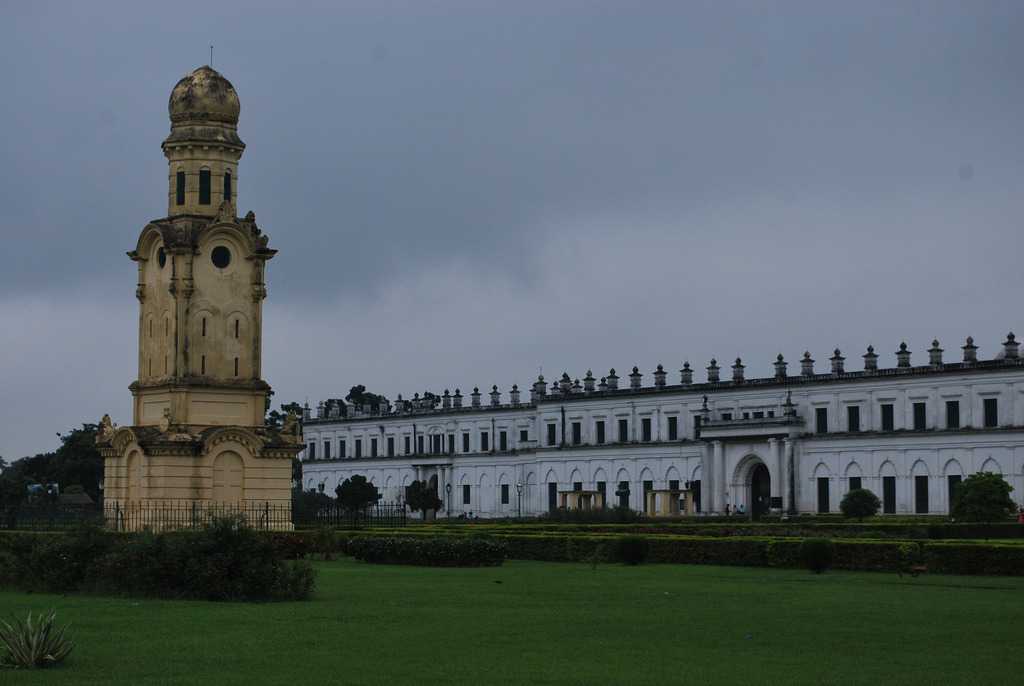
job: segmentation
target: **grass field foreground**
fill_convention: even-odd
[[[56,607],[61,621],[70,621],[77,649],[64,666],[36,672],[0,671],[3,684],[286,684],[308,682],[359,684],[489,684],[512,683],[554,684],[696,683],[707,684],[900,684],[1011,683],[1024,671],[1024,653],[1018,649],[1024,579],[928,576],[912,579],[886,574],[833,572],[818,576],[796,570],[664,565],[637,566],[515,562],[489,569],[444,569],[369,565],[345,560],[317,564],[320,584],[312,602],[240,604],[27,594],[0,591],[0,615]]]

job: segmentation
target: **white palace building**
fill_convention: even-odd
[[[836,350],[827,373],[816,372],[811,354],[805,353],[798,373],[791,374],[780,354],[772,378],[746,378],[739,358],[724,380],[714,359],[706,369],[706,381],[696,381],[688,362],[672,384],[660,364],[647,385],[635,367],[621,388],[615,370],[598,380],[588,371],[582,383],[565,375],[549,387],[541,375],[525,399],[514,385],[506,400],[495,386],[485,397],[475,388],[465,403],[460,391],[366,408],[331,400],[304,414],[303,487],[331,493],[344,478],[362,474],[378,488],[384,501],[399,501],[412,480],[433,482],[445,505],[439,516],[511,517],[537,515],[558,507],[581,508],[621,505],[653,515],[742,512],[756,516],[766,512],[835,513],[849,488],[869,488],[883,501],[883,513],[948,513],[952,489],[964,476],[981,471],[1001,473],[1013,487],[1018,502],[1024,492],[1024,362],[1011,332],[994,359],[980,360],[971,337],[963,344],[961,361],[946,362],[937,340],[927,352],[927,364],[913,365],[906,343],[898,346],[894,368],[879,368],[877,354],[868,347],[862,370],[847,371],[844,357]]]

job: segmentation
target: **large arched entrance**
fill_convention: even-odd
[[[770,504],[770,476],[768,468],[762,463],[758,463],[751,469],[750,490],[750,514],[752,519],[757,519],[769,512]]]

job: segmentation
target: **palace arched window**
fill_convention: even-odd
[[[211,171],[205,168],[200,170],[199,175],[199,204],[203,205],[207,205],[211,204]]]

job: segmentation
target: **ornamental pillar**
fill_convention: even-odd
[[[778,438],[770,438],[768,441],[769,445],[770,461],[770,498],[779,498],[782,492],[781,483],[783,479],[782,448]]]
[[[726,489],[727,485],[726,480],[724,451],[722,441],[713,441],[712,445],[713,451],[713,455],[712,462],[715,474],[714,485],[714,512],[719,513],[724,513],[726,501]]]

